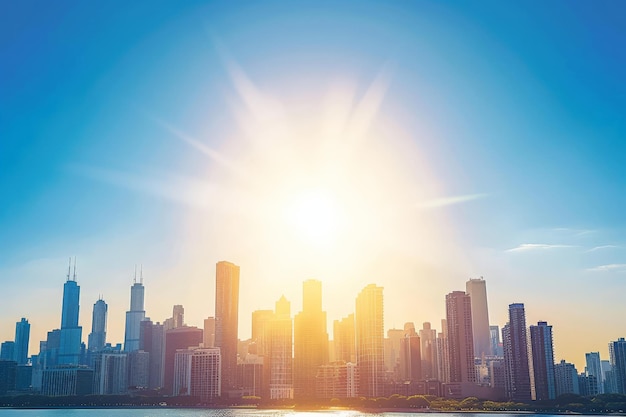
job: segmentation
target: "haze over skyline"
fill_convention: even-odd
[[[351,313],[354,297],[369,282],[385,287],[385,329],[402,326],[405,321],[438,323],[445,315],[445,293],[462,289],[467,278],[482,276],[487,280],[491,324],[505,324],[509,303],[524,302],[528,324],[547,319],[554,327],[555,356],[582,365],[585,352],[598,351],[607,359],[607,342],[625,334],[623,298],[625,266],[626,150],[624,146],[626,94],[623,72],[626,62],[626,6],[617,2],[570,2],[512,4],[494,2],[442,4],[438,3],[316,2],[242,4],[190,2],[154,6],[151,2],[91,4],[22,2],[2,4],[0,35],[0,180],[0,280],[3,286],[1,340],[11,339],[16,321],[26,316],[31,324],[31,354],[47,330],[60,326],[60,302],[67,256],[76,256],[81,298],[80,325],[90,329],[91,308],[101,294],[109,306],[108,340],[122,342],[134,265],[143,263],[146,315],[156,322],[170,316],[173,304],[184,304],[186,322],[199,326],[214,310],[214,264],[223,259],[241,265],[240,339],[249,337],[251,311],[271,307],[282,293],[292,302],[292,311],[301,311],[300,286],[307,278],[321,279],[329,321]]]

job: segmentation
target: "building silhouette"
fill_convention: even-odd
[[[591,393],[590,395],[600,394],[604,393],[604,377],[601,364],[601,360],[599,352],[590,352],[585,354],[586,362],[586,375],[595,377],[597,382],[597,393]]]
[[[4,341],[0,346],[0,360],[13,361],[15,356],[15,342],[13,341]]]
[[[326,312],[322,311],[322,282],[311,279],[303,282],[303,310],[294,317],[294,398],[301,400],[315,398],[316,394],[315,378],[319,367],[328,363],[328,340]]]
[[[564,394],[580,394],[578,379],[578,372],[574,365],[563,360],[559,363],[555,364],[556,394],[557,397]]]
[[[203,334],[203,347],[206,348],[215,347],[215,317],[209,317],[204,319]]]
[[[165,331],[164,376],[164,387],[166,393],[175,395],[179,394],[174,389],[174,375],[175,358],[177,350],[198,347],[203,340],[203,330],[196,327],[181,327]]]
[[[527,401],[531,400],[531,390],[528,345],[524,304],[522,303],[509,304],[509,321],[502,330],[505,365],[505,392],[508,398],[518,401]]]
[[[438,361],[437,358],[437,334],[436,330],[431,328],[430,322],[423,322],[423,328],[419,330],[419,335],[421,343],[421,351],[422,375],[425,380],[436,380],[439,378],[437,366]]]
[[[357,360],[359,379],[359,395],[370,398],[374,398],[384,395],[384,327],[383,304],[383,288],[371,283],[363,289],[356,298],[355,324]]]
[[[140,323],[140,344],[139,349],[149,354],[148,377],[148,388],[153,389],[158,389],[164,386],[164,373],[165,351],[165,329],[163,324],[157,323],[153,323],[151,320],[147,319]]]
[[[267,386],[269,391],[269,398],[273,400],[286,399],[290,399],[294,397],[293,386],[293,366],[292,347],[293,335],[290,303],[283,295],[275,304],[275,313],[273,318],[267,323],[266,336],[265,356],[264,361],[264,372],[267,382],[264,386]]]
[[[216,291],[215,314],[215,346],[221,348],[221,375],[222,381],[221,385],[222,395],[228,395],[228,392],[236,389],[237,358],[238,332],[238,316],[240,267],[230,262],[221,261],[216,264]]]
[[[503,357],[503,347],[500,338],[500,330],[498,325],[489,325],[490,333],[490,340],[492,352],[492,355],[498,357]]]
[[[610,342],[609,345],[610,362],[612,366],[613,377],[615,381],[616,392],[620,394],[626,394],[626,340],[622,337],[616,341]]]
[[[18,365],[23,365],[27,363],[28,359],[28,353],[30,333],[30,324],[26,318],[21,318],[21,320],[16,323],[15,337],[14,358]]]
[[[417,382],[423,379],[422,374],[421,342],[413,323],[406,323],[404,327],[404,335],[400,342],[400,352],[399,371],[400,381],[405,382]]]
[[[140,282],[136,282],[136,276],[135,281],[131,287],[130,310],[126,312],[126,320],[125,331],[124,350],[127,352],[131,352],[139,349],[140,329],[140,323],[145,319],[144,298],[145,290],[143,284],[143,276],[141,271]]]
[[[454,291],[446,295],[446,313],[449,367],[449,382],[454,383],[475,383],[477,379],[474,362],[474,345],[472,327],[472,321],[471,300],[469,295],[462,291]]]
[[[450,366],[449,357],[448,334],[448,328],[446,319],[441,319],[441,327],[442,331],[438,333],[437,340],[437,370],[438,368],[439,381],[446,383],[450,382]]]
[[[355,319],[353,313],[340,320],[334,320],[333,325],[333,336],[335,355],[335,361],[342,361],[346,363],[356,363],[355,329]]]
[[[60,336],[58,352],[56,363],[61,364],[72,364],[79,365],[81,356],[82,327],[78,325],[79,321],[79,310],[80,288],[76,281],[76,261],[74,261],[74,268],[73,275],[70,277],[70,268],[68,267],[67,279],[64,285],[63,296],[61,325],[59,337]]]
[[[466,293],[470,296],[471,300],[472,327],[473,337],[473,349],[476,357],[489,356],[494,354],[492,349],[489,325],[488,307],[486,289],[486,282],[482,277],[478,279],[471,279],[466,282]]]
[[[540,401],[545,400],[556,399],[556,385],[554,365],[552,326],[548,325],[546,321],[541,321],[534,325],[530,326],[531,347],[535,390],[535,399]]]
[[[92,330],[88,337],[88,351],[99,351],[103,349],[106,344],[106,335],[107,317],[108,307],[104,300],[100,298],[94,305],[92,316]]]

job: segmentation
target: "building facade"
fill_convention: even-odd
[[[535,399],[540,401],[545,400],[556,399],[556,385],[554,365],[552,326],[548,325],[546,321],[541,321],[534,325],[530,326],[531,347],[535,390]]]
[[[383,288],[370,284],[363,289],[356,298],[355,326],[357,361],[359,376],[359,395],[370,398],[382,396],[384,392],[384,319]]]
[[[463,291],[455,291],[446,295],[446,313],[449,367],[449,382],[454,383],[464,383],[468,382],[475,383],[477,379],[474,362],[474,345],[472,325],[471,297]]]
[[[509,399],[521,401],[531,401],[531,389],[528,347],[525,313],[524,305],[520,303],[509,304],[509,321],[502,330],[505,365],[505,393]]]
[[[232,390],[236,390],[237,356],[238,334],[238,315],[240,270],[239,266],[229,262],[221,261],[216,264],[216,286],[215,319],[215,346],[220,348],[222,353],[221,362],[222,369],[221,372],[222,382],[221,386],[222,392],[227,393]]]
[[[471,302],[472,325],[473,337],[473,349],[476,357],[489,356],[493,355],[490,333],[489,324],[488,306],[486,288],[486,282],[482,277],[477,279],[471,279],[466,282],[466,293],[470,296]]]

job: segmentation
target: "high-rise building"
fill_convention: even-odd
[[[179,394],[174,391],[174,374],[175,356],[178,349],[188,349],[192,347],[198,347],[203,340],[203,330],[195,327],[180,327],[165,331],[165,344],[164,367],[164,387],[167,393],[172,393],[175,395]]]
[[[165,351],[165,329],[163,324],[155,323],[147,319],[140,323],[140,345],[139,349],[149,353],[149,378],[148,387],[151,389],[156,389],[164,387],[164,373]]]
[[[238,334],[238,316],[240,269],[237,265],[225,261],[221,261],[216,264],[216,286],[215,319],[215,346],[221,348],[221,364],[222,368],[221,373],[222,382],[221,386],[222,394],[227,396],[229,391],[236,389],[237,358]]]
[[[430,322],[423,322],[423,328],[419,330],[419,335],[421,342],[421,344],[422,377],[426,380],[437,380],[439,377],[437,367],[437,333],[435,329],[431,329],[431,325]]]
[[[81,355],[82,327],[78,325],[79,321],[79,308],[80,288],[76,281],[76,262],[75,260],[73,276],[70,278],[70,269],[68,268],[67,280],[64,285],[60,337],[57,362],[59,364],[79,364]]]
[[[99,351],[103,349],[106,343],[106,333],[107,315],[108,307],[104,300],[100,298],[96,303],[94,303],[92,318],[92,330],[88,337],[88,347],[89,351]]]
[[[140,278],[140,282],[136,282],[136,277],[131,289],[130,306],[130,310],[126,312],[126,320],[125,333],[124,350],[127,352],[131,352],[139,349],[140,329],[140,323],[145,319],[144,298],[144,294],[143,277],[141,272]]]
[[[108,348],[96,354],[96,358],[94,364],[94,392],[100,395],[114,395],[125,394],[128,390],[128,354],[126,353]]]
[[[203,344],[204,348],[215,347],[215,317],[209,317],[204,319],[203,340]]]
[[[356,311],[355,316],[357,361],[359,376],[359,395],[370,398],[378,397],[384,395],[384,341],[383,288],[371,283],[363,289],[356,298]]]
[[[315,380],[318,367],[328,363],[328,341],[326,312],[322,311],[322,283],[317,280],[310,279],[303,283],[303,310],[294,317],[294,398],[299,399],[314,399],[316,394]]]
[[[500,340],[500,330],[498,325],[489,325],[490,333],[490,340],[492,352],[492,355],[498,357],[503,357],[503,348],[502,344]]]
[[[437,364],[439,379],[439,381],[446,383],[450,382],[449,352],[448,339],[448,331],[447,322],[446,318],[441,320],[442,331],[438,334],[437,339]]]
[[[0,360],[13,361],[15,356],[15,342],[13,341],[6,341],[1,343],[0,348]]]
[[[503,343],[505,363],[505,392],[508,398],[518,401],[527,401],[531,400],[531,389],[527,334],[526,327],[524,303],[515,303],[509,305],[509,321],[504,327],[502,331],[503,335]]]
[[[273,319],[275,314],[273,310],[257,310],[252,312],[252,342],[255,346],[255,354],[262,356],[266,356],[268,323]]]
[[[77,395],[79,396],[92,394],[93,388],[94,371],[84,366],[73,365],[75,366],[65,366],[56,368],[44,369],[42,377],[42,385],[41,394],[48,396],[72,396]]]
[[[578,371],[572,363],[568,363],[564,360],[561,360],[560,363],[554,364],[556,385],[556,395],[557,397],[564,394],[580,394],[578,379]]]
[[[339,320],[335,320],[333,324],[333,334],[335,354],[335,361],[343,361],[347,363],[356,363],[355,329],[355,323],[354,314],[349,314],[348,316]]]
[[[142,350],[137,350],[132,352],[128,353],[127,361],[128,373],[128,387],[135,389],[144,389],[149,387],[150,361],[150,353]]]
[[[23,365],[27,363],[28,359],[28,353],[30,330],[30,324],[26,318],[22,318],[21,321],[16,323],[15,338],[14,359],[18,365]]]
[[[597,392],[593,393],[593,392],[589,394],[592,395],[600,394],[604,393],[604,376],[602,371],[601,360],[599,352],[590,352],[585,354],[586,362],[586,375],[595,377],[597,382]]]
[[[387,330],[387,336],[383,342],[384,368],[388,375],[392,376],[396,379],[400,377],[399,372],[399,367],[401,351],[401,341],[404,336],[404,330],[393,328]]]
[[[531,346],[532,358],[536,401],[556,399],[556,384],[554,366],[552,327],[544,321],[539,321],[536,326],[532,325],[530,327]]]
[[[399,376],[399,380],[406,382],[408,381],[415,382],[422,380],[421,340],[415,330],[415,327],[413,323],[406,323],[404,327],[404,336],[401,340],[400,347]]]
[[[292,326],[292,321],[290,313],[290,302],[283,296],[275,303],[275,313],[274,317],[268,324],[268,328],[266,331],[266,354],[264,364],[264,372],[267,376],[267,384],[269,391],[269,398],[273,400],[282,399],[289,399],[293,398],[293,369],[292,346],[293,335]]]
[[[466,282],[466,293],[470,296],[471,300],[472,328],[473,336],[473,348],[475,356],[480,357],[483,355],[488,356],[493,354],[491,343],[489,324],[488,307],[486,289],[486,282],[482,277],[478,279],[471,279]]]
[[[615,386],[618,394],[626,394],[626,340],[622,337],[615,341],[609,342],[609,347],[610,361],[613,369],[613,376],[615,380]]]
[[[472,324],[472,319],[471,300],[469,295],[462,291],[454,291],[446,295],[446,318],[448,330],[448,349],[450,376],[449,382],[462,383],[470,382],[475,383],[477,379],[474,361],[474,350]]]

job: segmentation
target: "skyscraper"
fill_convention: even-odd
[[[498,325],[489,325],[490,332],[490,336],[492,353],[493,356],[502,357],[503,355],[503,350],[502,345],[500,339],[500,330]]]
[[[437,347],[436,343],[437,337],[435,329],[431,329],[431,324],[428,322],[424,322],[423,327],[419,332],[421,343],[422,377],[427,380],[438,380],[437,359]]]
[[[355,317],[357,361],[359,373],[359,395],[370,398],[378,397],[383,395],[384,373],[384,347],[383,288],[371,283],[363,289],[356,298],[356,312]]]
[[[626,340],[622,337],[617,340],[609,343],[609,351],[611,364],[613,368],[613,372],[617,393],[622,394],[626,394]]]
[[[76,261],[74,261],[74,272],[72,277],[70,277],[70,268],[68,268],[67,280],[64,285],[59,349],[58,352],[58,364],[79,364],[80,360],[82,335],[82,327],[78,325],[79,321],[79,308],[80,288],[76,281]]]
[[[106,343],[106,333],[107,315],[108,307],[104,300],[100,298],[94,304],[92,316],[92,330],[88,337],[88,347],[89,351],[99,351],[103,349]]]
[[[275,314],[272,320],[269,321],[266,333],[266,361],[264,361],[265,372],[268,380],[269,394],[269,398],[273,400],[278,399],[288,399],[293,398],[293,373],[292,342],[293,338],[292,325],[292,321],[290,313],[290,302],[283,296],[275,303]]]
[[[343,361],[347,363],[356,363],[355,329],[355,321],[354,314],[349,314],[348,316],[340,320],[335,320],[333,327],[333,334],[335,353],[335,360],[339,361]]]
[[[530,326],[531,347],[536,397],[536,400],[547,400],[556,398],[556,384],[554,366],[553,344],[552,333],[552,326],[548,325],[547,322],[540,321],[536,326]]]
[[[450,382],[450,368],[448,338],[448,331],[447,322],[446,318],[441,320],[442,331],[438,334],[437,339],[437,365],[438,371],[439,381],[447,383]]]
[[[180,327],[172,329],[166,331],[165,338],[164,371],[164,386],[167,393],[176,395],[179,393],[174,390],[174,376],[175,358],[177,350],[182,349],[187,349],[193,347],[198,347],[203,340],[203,330],[195,327]],[[153,328],[153,333],[157,330]]]
[[[322,283],[317,280],[310,279],[303,283],[303,310],[294,317],[294,398],[299,399],[311,399],[315,397],[315,379],[319,366],[328,363],[328,341],[326,312],[322,311]]]
[[[400,344],[400,363],[399,372],[400,380],[405,382],[409,381],[416,382],[422,380],[421,342],[419,337],[415,330],[415,327],[413,323],[406,323],[404,327],[404,334]]]
[[[472,319],[471,300],[469,295],[462,291],[454,291],[446,295],[446,316],[448,335],[448,349],[450,376],[449,382],[456,382],[461,383],[470,382],[474,383],[477,381],[474,360],[474,350],[472,324]]]
[[[173,308],[173,313],[172,317],[173,321],[173,328],[177,328],[185,326],[184,325],[184,309],[183,305],[174,305]]]
[[[28,359],[28,353],[30,330],[30,325],[27,319],[23,318],[22,317],[21,321],[16,323],[15,337],[14,358],[18,365],[23,365],[27,363]]]
[[[560,363],[554,364],[556,385],[556,397],[565,394],[580,394],[578,379],[578,372],[575,366],[571,363],[566,362],[565,360],[561,360]]]
[[[140,279],[140,283],[136,282],[136,275],[135,277],[135,281],[131,288],[130,306],[130,310],[126,312],[126,320],[125,333],[124,350],[127,352],[131,352],[139,349],[140,331],[140,323],[145,319],[144,300],[144,295],[143,276],[141,272]]]
[[[236,388],[237,355],[238,327],[238,311],[240,268],[231,262],[221,261],[216,264],[216,286],[215,319],[215,346],[221,348],[221,363],[222,369],[221,373],[222,381],[221,385],[222,395],[228,395],[228,391]]]
[[[470,296],[471,300],[472,328],[473,336],[473,346],[474,354],[478,357],[484,355],[488,356],[493,354],[491,344],[489,324],[488,307],[486,289],[486,282],[482,277],[478,279],[471,279],[466,282],[466,293]]]
[[[528,345],[525,316],[524,303],[515,303],[509,305],[509,322],[503,327],[503,341],[505,365],[505,388],[506,394],[510,399],[518,401],[527,401],[531,400],[531,390]]]
[[[586,362],[586,372],[587,376],[592,376],[596,378],[598,388],[597,393],[593,393],[590,395],[600,394],[604,393],[604,378],[601,364],[601,360],[599,352],[590,352],[585,354]]]

